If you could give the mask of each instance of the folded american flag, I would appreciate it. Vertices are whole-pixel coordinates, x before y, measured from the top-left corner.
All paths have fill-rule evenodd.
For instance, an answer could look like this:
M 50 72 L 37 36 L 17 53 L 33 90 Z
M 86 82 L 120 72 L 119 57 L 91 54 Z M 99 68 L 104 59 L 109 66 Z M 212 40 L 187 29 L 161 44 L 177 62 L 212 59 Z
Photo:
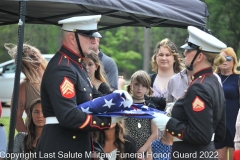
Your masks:
M 131 118 L 149 118 L 151 119 L 156 117 L 160 114 L 164 114 L 167 112 L 160 111 L 156 109 L 150 107 L 143 104 L 133 104 L 132 98 L 131 97 L 128 93 L 128 92 L 120 90 L 117 90 L 112 93 L 102 97 L 96 98 L 90 101 L 78 105 L 77 108 L 86 113 L 95 115 L 100 116 L 108 117 L 117 116 L 125 116 Z

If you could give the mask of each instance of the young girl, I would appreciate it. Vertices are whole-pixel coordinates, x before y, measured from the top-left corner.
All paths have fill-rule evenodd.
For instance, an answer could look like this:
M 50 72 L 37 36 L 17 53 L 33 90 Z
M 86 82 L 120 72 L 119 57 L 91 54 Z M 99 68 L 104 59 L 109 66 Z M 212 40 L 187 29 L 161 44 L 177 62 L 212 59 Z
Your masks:
M 110 88 L 107 81 L 105 77 L 105 73 L 98 57 L 94 52 L 89 53 L 91 54 L 86 55 L 86 57 L 84 59 L 84 63 L 86 67 L 87 71 L 92 83 L 98 91 L 99 91 L 103 94 L 108 94 L 110 92 Z
M 13 152 L 16 153 L 34 153 L 36 148 L 37 142 L 42 132 L 42 130 L 45 124 L 45 119 L 43 115 L 41 103 L 41 100 L 39 99 L 35 99 L 30 106 L 30 113 L 28 117 L 27 132 L 28 133 L 23 132 L 19 132 L 16 136 L 14 142 Z M 19 158 L 16 157 L 12 159 L 15 160 L 24 160 L 25 158 L 23 157 Z M 31 157 L 30 159 L 34 158 L 35 157 Z
M 153 140 L 157 139 L 157 128 L 155 124 L 149 119 L 128 118 L 125 121 L 126 127 L 130 136 L 134 139 L 137 145 L 138 153 L 144 153 L 146 157 L 146 159 L 151 159 L 151 148 L 151 144 Z M 133 103 L 138 104 L 144 104 L 151 107 L 155 108 L 154 104 L 150 100 L 146 101 L 144 97 L 146 95 L 151 96 L 153 92 L 152 88 L 150 87 L 151 83 L 150 77 L 149 76 L 145 71 L 141 70 L 139 70 L 133 74 L 131 78 L 130 83 L 127 87 L 127 91 L 131 94 L 133 101 Z M 144 157 L 140 157 L 139 159 L 143 158 Z

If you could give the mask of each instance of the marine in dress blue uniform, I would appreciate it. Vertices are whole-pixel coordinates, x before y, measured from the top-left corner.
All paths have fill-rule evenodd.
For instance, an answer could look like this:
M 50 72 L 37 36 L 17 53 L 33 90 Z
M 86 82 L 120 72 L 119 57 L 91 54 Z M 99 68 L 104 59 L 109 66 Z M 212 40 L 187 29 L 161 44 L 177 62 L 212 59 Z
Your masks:
M 160 130 L 165 130 L 175 138 L 173 143 L 171 157 L 172 160 L 181 159 L 195 159 L 193 160 L 202 159 L 209 160 L 218 159 L 218 154 L 215 148 L 213 141 L 222 141 L 225 135 L 225 100 L 223 91 L 217 79 L 213 74 L 212 65 L 214 57 L 214 53 L 219 54 L 220 50 L 227 47 L 226 45 L 211 35 L 202 31 L 195 27 L 189 26 L 188 28 L 189 36 L 188 43 L 182 46 L 185 50 L 186 62 L 186 66 L 189 70 L 193 70 L 192 81 L 188 88 L 184 92 L 182 96 L 177 100 L 173 107 L 172 114 L 172 118 L 163 115 L 153 119 Z M 210 58 L 209 52 L 213 56 L 211 64 L 206 58 Z M 187 64 L 187 59 L 189 63 L 191 59 L 191 63 Z
M 46 124 L 43 129 L 42 134 L 37 145 L 36 151 L 38 159 L 90 159 L 88 156 L 90 151 L 94 151 L 91 131 L 104 130 L 109 128 L 111 124 L 111 118 L 98 117 L 90 115 L 81 111 L 76 108 L 77 105 L 92 99 L 92 86 L 85 68 L 82 63 L 84 54 L 82 47 L 81 40 L 79 46 L 80 54 L 75 52 L 72 48 L 63 44 L 61 48 L 50 61 L 43 76 L 41 87 L 41 97 L 43 113 L 46 118 Z M 80 35 L 88 38 L 92 38 L 92 33 L 96 32 L 97 27 L 97 23 L 100 19 L 101 15 L 96 15 L 92 16 L 75 17 L 59 21 L 59 24 L 63 24 L 62 29 L 68 32 L 74 32 L 75 35 L 79 37 L 75 37 L 79 43 Z M 74 48 L 78 48 L 76 44 Z

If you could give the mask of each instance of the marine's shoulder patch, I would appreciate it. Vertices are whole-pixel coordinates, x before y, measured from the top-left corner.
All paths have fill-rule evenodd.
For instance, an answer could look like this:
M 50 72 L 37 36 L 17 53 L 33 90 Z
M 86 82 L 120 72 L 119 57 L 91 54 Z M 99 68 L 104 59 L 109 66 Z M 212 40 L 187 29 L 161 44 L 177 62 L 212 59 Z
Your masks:
M 197 95 L 192 103 L 192 107 L 193 111 L 198 112 L 199 112 L 205 109 L 205 105 L 204 101 L 202 101 Z
M 62 84 L 60 86 L 61 95 L 66 98 L 73 98 L 75 96 L 75 92 L 74 85 L 67 77 L 64 77 Z

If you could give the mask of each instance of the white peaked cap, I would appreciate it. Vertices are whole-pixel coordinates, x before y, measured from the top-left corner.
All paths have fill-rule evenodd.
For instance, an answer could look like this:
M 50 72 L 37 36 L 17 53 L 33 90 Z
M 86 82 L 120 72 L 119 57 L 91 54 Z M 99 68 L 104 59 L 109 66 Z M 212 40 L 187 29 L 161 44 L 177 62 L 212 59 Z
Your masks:
M 203 51 L 218 53 L 222 50 L 222 49 L 227 48 L 226 44 L 225 44 L 219 40 L 215 37 L 197 28 L 192 26 L 188 26 L 188 30 L 189 34 L 188 43 L 187 43 L 180 47 L 187 50 L 192 49 L 199 49 Z
M 94 15 L 90 16 L 81 16 L 69 18 L 58 21 L 58 24 L 62 24 L 62 29 L 66 31 L 68 31 L 75 32 L 76 30 L 85 31 L 92 31 L 96 32 L 97 30 L 97 23 L 100 21 L 101 15 Z M 80 31 L 79 33 L 81 33 Z

